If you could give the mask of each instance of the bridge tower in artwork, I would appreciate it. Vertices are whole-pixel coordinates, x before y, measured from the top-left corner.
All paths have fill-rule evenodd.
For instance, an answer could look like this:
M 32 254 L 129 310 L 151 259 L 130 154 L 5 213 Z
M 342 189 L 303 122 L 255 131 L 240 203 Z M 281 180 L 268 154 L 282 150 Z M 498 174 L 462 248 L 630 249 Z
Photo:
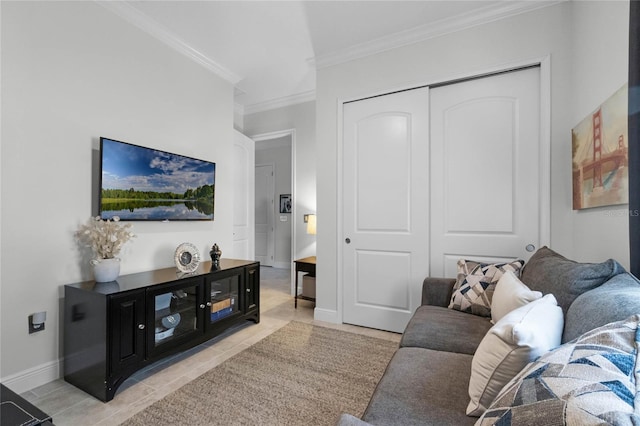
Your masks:
M 600 188 L 603 186 L 602 177 L 602 165 L 601 161 L 602 155 L 602 133 L 601 129 L 602 121 L 601 109 L 599 109 L 592 115 L 593 143 L 593 162 L 594 166 L 593 171 L 593 188 Z

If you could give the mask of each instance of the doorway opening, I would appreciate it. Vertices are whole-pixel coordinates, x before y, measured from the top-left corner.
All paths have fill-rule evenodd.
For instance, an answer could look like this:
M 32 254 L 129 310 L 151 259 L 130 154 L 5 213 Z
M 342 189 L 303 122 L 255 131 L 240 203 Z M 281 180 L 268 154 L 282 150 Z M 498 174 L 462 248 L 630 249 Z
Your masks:
M 295 234 L 296 224 L 295 163 L 295 129 L 255 135 L 251 137 L 255 142 L 256 186 L 256 259 L 259 260 L 264 255 L 271 257 L 261 264 L 276 268 L 291 269 L 296 238 Z M 285 202 L 286 208 L 282 209 L 281 200 L 291 200 L 290 205 Z M 273 175 L 268 175 L 271 168 Z M 293 287 L 291 292 L 293 296 Z

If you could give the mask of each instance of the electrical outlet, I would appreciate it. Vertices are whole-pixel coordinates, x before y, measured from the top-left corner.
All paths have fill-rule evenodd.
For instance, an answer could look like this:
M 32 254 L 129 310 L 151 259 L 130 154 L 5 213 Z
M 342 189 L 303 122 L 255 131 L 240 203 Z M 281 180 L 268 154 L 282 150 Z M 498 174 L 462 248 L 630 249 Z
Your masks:
M 42 312 L 38 312 L 28 316 L 28 320 L 29 330 L 29 334 L 45 330 L 46 310 Z
M 28 326 L 29 334 L 31 334 L 45 330 L 45 323 L 38 324 L 36 324 L 40 326 L 37 329 L 33 323 L 33 315 L 29 315 L 28 320 Z

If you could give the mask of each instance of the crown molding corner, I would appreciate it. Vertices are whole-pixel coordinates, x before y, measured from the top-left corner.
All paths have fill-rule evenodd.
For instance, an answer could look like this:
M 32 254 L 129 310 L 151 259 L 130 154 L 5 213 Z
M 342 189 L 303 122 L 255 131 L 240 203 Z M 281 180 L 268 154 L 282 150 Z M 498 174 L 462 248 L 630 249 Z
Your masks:
M 156 21 L 126 2 L 120 1 L 113 1 L 93 0 L 98 4 L 108 10 L 117 15 L 131 24 L 174 49 L 207 69 L 228 82 L 235 85 L 242 80 L 242 77 L 236 74 L 190 46 L 179 38 L 169 30 Z
M 288 96 L 244 106 L 244 114 L 246 115 L 293 105 L 316 100 L 315 99 L 316 94 L 315 90 L 308 91 Z

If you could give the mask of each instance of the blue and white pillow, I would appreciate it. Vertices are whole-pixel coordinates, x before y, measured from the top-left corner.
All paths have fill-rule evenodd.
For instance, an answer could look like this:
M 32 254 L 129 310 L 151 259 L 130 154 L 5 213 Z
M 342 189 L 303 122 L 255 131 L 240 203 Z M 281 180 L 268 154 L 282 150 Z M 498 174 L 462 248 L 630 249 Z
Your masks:
M 503 388 L 489 408 L 476 423 L 476 426 L 529 424 L 590 425 L 602 424 L 633 425 L 640 424 L 640 399 L 638 388 L 640 369 L 638 353 L 640 315 L 634 315 L 626 320 L 612 323 L 586 333 L 578 338 L 555 349 L 529 364 Z M 636 408 L 636 398 L 639 404 Z

